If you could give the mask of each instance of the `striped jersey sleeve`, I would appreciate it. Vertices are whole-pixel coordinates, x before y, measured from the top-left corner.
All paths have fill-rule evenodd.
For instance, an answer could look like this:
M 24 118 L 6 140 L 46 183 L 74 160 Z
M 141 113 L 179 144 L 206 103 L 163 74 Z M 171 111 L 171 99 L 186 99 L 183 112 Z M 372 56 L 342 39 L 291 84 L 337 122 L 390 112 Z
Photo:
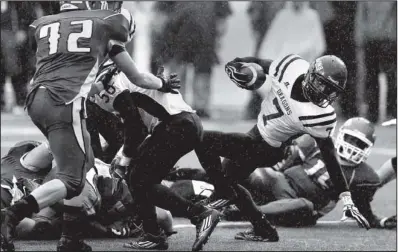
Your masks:
M 289 54 L 279 59 L 274 60 L 271 65 L 269 71 L 269 75 L 279 82 L 282 82 L 284 79 L 284 77 L 289 66 L 290 66 L 295 62 L 298 60 L 302 60 L 302 59 L 299 55 L 293 54 Z
M 334 110 L 331 106 L 326 107 L 331 109 L 324 109 L 324 113 L 316 113 L 303 116 L 299 116 L 299 119 L 303 126 L 305 132 L 316 138 L 327 138 L 333 135 L 334 130 L 336 126 L 337 121 L 336 114 Z

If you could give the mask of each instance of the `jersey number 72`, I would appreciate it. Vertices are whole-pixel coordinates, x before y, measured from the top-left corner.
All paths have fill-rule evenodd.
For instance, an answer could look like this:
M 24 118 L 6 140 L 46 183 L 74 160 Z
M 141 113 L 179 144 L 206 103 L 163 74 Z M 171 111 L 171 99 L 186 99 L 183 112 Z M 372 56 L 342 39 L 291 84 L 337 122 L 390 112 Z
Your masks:
M 273 103 L 276 108 L 278 112 L 277 113 L 273 113 L 268 115 L 263 115 L 263 120 L 264 126 L 267 125 L 267 121 L 270 120 L 278 118 L 284 115 L 282 109 L 281 109 L 277 99 L 276 96 L 273 100 Z
M 92 35 L 93 25 L 93 20 L 81 20 L 79 21 L 72 21 L 68 24 L 72 27 L 76 26 L 81 27 L 81 32 L 77 32 L 69 33 L 66 42 L 66 48 L 68 52 L 74 52 L 72 53 L 78 52 L 87 53 L 91 51 L 91 47 L 78 47 L 78 39 L 83 38 L 90 39 Z M 59 33 L 61 24 L 60 22 L 55 22 L 42 26 L 40 29 L 39 35 L 39 39 L 48 38 L 49 48 L 49 55 L 57 53 L 59 49 L 59 39 L 61 38 L 61 34 Z M 62 23 L 63 26 L 65 23 Z

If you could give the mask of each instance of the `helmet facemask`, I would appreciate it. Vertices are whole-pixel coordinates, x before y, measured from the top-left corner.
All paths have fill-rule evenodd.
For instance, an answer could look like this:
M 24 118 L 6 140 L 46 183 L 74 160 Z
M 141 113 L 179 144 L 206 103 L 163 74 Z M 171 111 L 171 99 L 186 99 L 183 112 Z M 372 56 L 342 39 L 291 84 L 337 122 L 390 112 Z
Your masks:
M 336 144 L 336 150 L 338 155 L 346 161 L 353 164 L 353 165 L 357 165 L 363 162 L 367 159 L 370 154 L 373 143 L 363 135 L 357 132 L 351 130 L 345 129 L 341 129 L 337 135 Z
M 303 83 L 303 92 L 305 97 L 311 102 L 320 107 L 324 108 L 333 103 L 337 98 L 339 94 L 338 90 L 336 88 L 333 83 L 332 83 L 323 76 L 319 74 L 315 73 L 309 71 L 307 74 Z

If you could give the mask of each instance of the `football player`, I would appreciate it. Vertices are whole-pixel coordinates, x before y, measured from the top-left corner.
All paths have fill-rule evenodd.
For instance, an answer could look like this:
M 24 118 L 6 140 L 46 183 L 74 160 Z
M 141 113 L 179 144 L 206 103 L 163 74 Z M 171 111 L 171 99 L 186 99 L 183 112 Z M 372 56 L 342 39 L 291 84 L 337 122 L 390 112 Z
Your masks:
M 132 216 L 127 211 L 134 203 L 126 183 L 119 179 L 115 178 L 111 178 L 109 171 L 110 166 L 96 159 L 95 166 L 98 171 L 99 177 L 90 171 L 86 176 L 87 182 L 81 194 L 84 203 L 82 209 L 86 215 L 85 223 L 82 222 L 80 226 L 86 235 L 93 235 L 97 237 L 129 237 L 140 232 L 139 219 L 136 223 L 131 222 Z M 2 209 L 11 205 L 22 197 L 27 195 L 41 184 L 53 178 L 55 164 L 48 148 L 47 141 L 42 143 L 35 141 L 22 141 L 13 146 L 6 155 L 2 158 L 1 165 L 1 207 Z M 60 218 L 63 212 L 62 201 L 52 206 L 43 209 L 38 213 L 23 219 L 16 228 L 17 238 L 28 239 L 55 239 L 60 234 L 61 226 Z M 172 228 L 172 218 L 169 212 L 157 207 L 158 219 L 159 224 L 168 236 L 175 233 Z
M 248 133 L 225 133 L 217 131 L 205 131 L 201 148 L 196 150 L 199 160 L 213 182 L 216 189 L 215 197 L 222 198 L 209 204 L 217 208 L 227 205 L 233 200 L 243 215 L 247 216 L 253 225 L 252 229 L 244 234 L 254 240 L 269 241 L 277 241 L 279 238 L 276 230 L 266 219 L 265 215 L 255 205 L 250 194 L 239 182 L 245 179 L 258 167 L 271 167 L 283 159 L 284 149 L 291 139 L 304 134 L 309 134 L 315 138 L 322 154 L 325 163 L 336 190 L 336 195 L 340 195 L 344 203 L 344 215 L 351 214 L 364 227 L 368 229 L 369 224 L 356 208 L 351 198 L 347 183 L 335 154 L 335 149 L 331 136 L 336 124 L 336 113 L 331 105 L 344 90 L 347 77 L 347 70 L 343 61 L 336 56 L 328 55 L 317 58 L 314 62 L 310 63 L 304 60 L 300 56 L 292 54 L 275 60 L 263 60 L 253 57 L 237 58 L 226 64 L 226 73 L 240 88 L 250 84 L 251 79 L 249 75 L 239 72 L 245 63 L 256 63 L 260 65 L 267 76 L 266 80 L 261 87 L 264 97 L 257 123 Z M 220 156 L 225 158 L 221 164 Z
M 150 134 L 138 148 L 127 177 L 128 183 L 136 198 L 139 209 L 140 216 L 143 220 L 143 228 L 146 234 L 137 240 L 124 245 L 128 247 L 139 249 L 168 249 L 167 237 L 159 231 L 156 221 L 155 205 L 173 212 L 178 212 L 181 216 L 188 217 L 197 228 L 197 235 L 192 250 L 200 250 L 206 242 L 219 221 L 220 213 L 215 210 L 207 208 L 201 205 L 196 205 L 180 196 L 161 184 L 161 182 L 179 159 L 192 150 L 200 143 L 202 135 L 202 124 L 199 118 L 190 106 L 186 104 L 179 92 L 163 93 L 156 90 L 143 89 L 131 83 L 124 73 L 120 73 L 114 77 L 109 85 L 114 88 L 114 92 L 110 93 L 106 90 L 94 99 L 101 108 L 111 112 L 115 111 L 113 103 L 120 93 L 128 92 L 139 109 L 144 123 Z M 119 160 L 125 158 L 121 150 L 115 162 L 115 171 L 122 177 L 126 170 Z
M 82 241 L 79 225 L 79 219 L 83 218 L 75 208 L 75 204 L 81 204 L 72 198 L 79 195 L 84 186 L 85 180 L 83 175 L 93 166 L 94 160 L 85 123 L 85 100 L 90 90 L 100 65 L 106 56 L 109 56 L 130 80 L 143 87 L 166 91 L 176 83 L 163 75 L 159 78 L 149 73 L 140 72 L 124 47 L 124 43 L 129 40 L 132 21 L 131 15 L 124 10 L 107 10 L 107 3 L 87 1 L 62 1 L 60 5 L 60 14 L 45 16 L 33 22 L 30 26 L 30 39 L 33 48 L 36 52 L 36 71 L 29 87 L 26 105 L 30 117 L 35 124 L 47 138 L 57 164 L 56 178 L 42 185 L 10 207 L 1 212 L 1 248 L 8 251 L 14 251 L 13 237 L 16 225 L 25 217 L 59 201 L 65 198 L 65 205 L 70 206 L 64 213 L 64 220 L 62 236 L 57 246 L 58 251 L 91 251 L 90 247 Z
M 333 197 L 334 187 L 321 156 L 320 151 L 314 139 L 307 134 L 294 140 L 282 165 L 274 168 L 258 168 L 242 183 L 250 191 L 256 203 L 273 224 L 285 226 L 300 226 L 315 225 L 318 219 L 334 209 L 338 199 Z M 369 222 L 372 228 L 386 228 L 391 229 L 396 228 L 396 216 L 386 217 L 379 217 L 373 213 L 370 204 L 377 189 L 382 186 L 380 179 L 372 167 L 368 165 L 366 161 L 374 144 L 375 138 L 373 125 L 367 120 L 363 118 L 353 118 L 346 121 L 339 130 L 335 146 L 345 175 L 349 182 L 353 199 L 359 210 Z M 203 195 L 202 191 L 195 188 L 198 181 L 191 181 L 186 179 L 196 179 L 209 181 L 201 169 L 180 168 L 169 175 L 170 179 L 179 179 L 178 183 L 174 183 L 171 188 L 180 192 L 187 198 Z M 228 220 L 241 220 L 241 214 L 235 207 L 229 207 L 222 212 Z M 236 239 L 248 239 L 244 233 L 237 233 Z M 201 188 L 211 190 L 208 184 L 202 182 Z

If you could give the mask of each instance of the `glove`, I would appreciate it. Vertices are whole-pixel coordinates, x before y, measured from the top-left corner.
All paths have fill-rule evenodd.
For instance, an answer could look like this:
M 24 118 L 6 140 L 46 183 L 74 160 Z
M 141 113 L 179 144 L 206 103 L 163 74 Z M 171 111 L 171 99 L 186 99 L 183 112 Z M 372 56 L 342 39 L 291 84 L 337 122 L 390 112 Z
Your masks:
M 396 215 L 389 217 L 387 219 L 387 217 L 380 220 L 379 225 L 380 228 L 389 229 L 396 229 L 397 225 Z
M 233 82 L 239 87 L 244 89 L 248 89 L 246 85 L 246 84 L 250 82 L 250 76 L 246 74 L 240 72 L 241 68 L 245 65 L 243 63 L 239 62 L 230 62 L 225 65 L 225 71 L 232 82 Z
M 106 90 L 109 85 L 110 87 L 109 83 L 114 75 L 118 72 L 118 71 L 117 67 L 113 64 L 110 65 L 106 67 L 103 71 L 98 74 L 96 78 L 95 83 L 101 82 Z
M 370 229 L 370 225 L 366 218 L 362 215 L 354 204 L 351 197 L 351 193 L 347 191 L 340 194 L 340 198 L 343 202 L 344 205 L 343 210 L 343 216 L 340 221 L 345 221 L 349 218 L 354 218 L 360 226 L 367 229 L 367 230 Z
M 164 72 L 164 67 L 162 66 L 158 68 L 158 69 L 156 77 L 160 78 L 163 84 L 161 88 L 159 89 L 158 90 L 165 93 L 169 93 L 178 94 L 178 91 L 173 90 L 175 89 L 179 89 L 182 87 L 178 84 L 180 83 L 180 79 L 177 78 L 177 74 L 174 73 L 167 77 Z

